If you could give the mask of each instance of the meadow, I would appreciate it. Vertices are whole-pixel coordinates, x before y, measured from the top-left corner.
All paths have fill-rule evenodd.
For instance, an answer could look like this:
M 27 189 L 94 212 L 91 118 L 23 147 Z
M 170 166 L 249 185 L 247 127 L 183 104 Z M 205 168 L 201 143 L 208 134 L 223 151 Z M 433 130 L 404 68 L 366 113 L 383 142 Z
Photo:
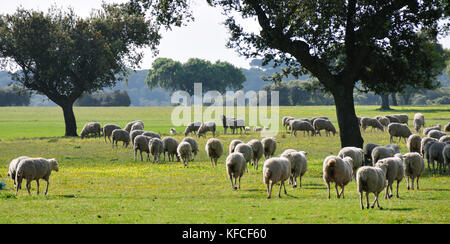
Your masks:
M 179 162 L 167 162 L 159 164 L 134 160 L 132 148 L 113 148 L 101 138 L 64 138 L 64 122 L 61 109 L 54 107 L 1 107 L 0 112 L 0 174 L 7 187 L 0 191 L 0 223 L 179 223 L 183 224 L 196 223 L 250 223 L 381 223 L 450 223 L 450 175 L 431 174 L 427 168 L 419 182 L 420 190 L 407 191 L 405 178 L 400 184 L 400 199 L 385 200 L 383 191 L 380 201 L 383 210 L 375 209 L 361 210 L 355 181 L 350 182 L 345 189 L 345 199 L 337 199 L 333 185 L 331 199 L 327 199 L 327 189 L 322 178 L 322 162 L 326 156 L 339 153 L 340 145 L 339 136 L 305 137 L 299 132 L 296 138 L 282 131 L 276 136 L 278 143 L 276 155 L 289 148 L 307 151 L 308 169 L 302 181 L 303 187 L 294 189 L 287 184 L 287 194 L 278 199 L 278 187 L 274 187 L 271 199 L 267 199 L 266 186 L 262 183 L 262 164 L 257 171 L 252 168 L 242 177 L 240 190 L 234 191 L 226 174 L 224 162 L 227 155 L 229 142 L 236 137 L 246 142 L 254 138 L 262 139 L 260 134 L 237 135 L 223 134 L 223 127 L 218 124 L 216 137 L 222 141 L 226 152 L 222 156 L 217 167 L 212 167 L 203 150 L 207 139 L 198 138 L 200 151 L 195 160 L 187 169 Z M 82 108 L 76 106 L 75 111 L 79 133 L 86 122 L 114 123 L 124 127 L 127 122 L 139 119 L 145 123 L 145 130 L 155 131 L 167 136 L 172 125 L 170 120 L 173 107 Z M 59 172 L 52 172 L 48 195 L 36 195 L 36 183 L 32 182 L 32 196 L 28 196 L 24 185 L 16 198 L 12 180 L 5 178 L 10 160 L 21 155 L 35 157 L 56 158 L 60 165 Z M 427 127 L 450 122 L 450 106 L 394 107 L 395 111 L 377 111 L 375 106 L 356 106 L 358 116 L 372 116 L 406 112 L 409 116 L 411 129 L 413 113 L 420 112 L 424 114 Z M 285 115 L 299 117 L 328 116 L 338 129 L 334 106 L 280 107 L 280 118 Z M 362 133 L 365 143 L 389 144 L 389 135 L 385 132 L 369 131 Z M 175 137 L 181 141 L 183 137 L 184 126 L 175 127 L 178 133 Z M 399 143 L 402 153 L 408 152 L 402 139 Z M 41 181 L 41 188 L 45 186 L 45 181 Z

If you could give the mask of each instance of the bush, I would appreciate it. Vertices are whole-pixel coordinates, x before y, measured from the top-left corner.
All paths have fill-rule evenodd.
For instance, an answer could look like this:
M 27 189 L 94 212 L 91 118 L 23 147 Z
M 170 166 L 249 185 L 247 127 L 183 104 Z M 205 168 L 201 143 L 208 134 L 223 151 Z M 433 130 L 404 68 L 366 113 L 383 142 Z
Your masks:
M 30 93 L 23 89 L 17 86 L 9 86 L 5 88 L 0 88 L 0 106 L 28 106 L 30 103 Z
M 130 98 L 127 92 L 123 90 L 114 90 L 116 91 L 106 92 L 99 92 L 92 94 L 85 94 L 81 97 L 75 102 L 75 106 L 130 106 L 131 102 Z

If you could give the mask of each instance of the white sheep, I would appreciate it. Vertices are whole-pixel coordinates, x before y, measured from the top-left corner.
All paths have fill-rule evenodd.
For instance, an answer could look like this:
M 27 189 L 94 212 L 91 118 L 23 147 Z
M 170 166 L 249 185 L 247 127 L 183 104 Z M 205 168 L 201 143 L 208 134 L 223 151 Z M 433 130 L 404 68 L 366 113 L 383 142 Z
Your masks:
M 418 135 L 417 134 L 413 134 L 408 137 L 407 144 L 406 144 L 409 151 L 410 152 L 420 152 L 422 138 Z
M 262 128 L 259 126 L 254 126 L 253 128 L 253 132 L 258 132 L 262 131 Z
M 390 142 L 392 142 L 394 138 L 395 137 L 399 137 L 399 141 L 402 139 L 400 138 L 404 138 L 406 144 L 406 140 L 412 133 L 408 126 L 404 124 L 398 123 L 390 123 L 388 126 L 388 130 L 390 137 Z
M 253 153 L 253 165 L 255 170 L 257 170 L 259 161 L 263 155 L 264 153 L 264 147 L 261 141 L 260 141 L 256 139 L 252 139 L 246 144 L 250 146 L 251 146 Z
M 205 146 L 205 150 L 208 157 L 209 159 L 210 157 L 211 166 L 217 166 L 217 162 L 218 160 L 221 156 L 223 152 L 223 146 L 222 142 L 218 139 L 212 138 L 210 138 L 207 142 Z
M 383 125 L 376 119 L 367 117 L 362 117 L 361 120 L 361 127 L 364 132 L 368 126 L 370 126 L 372 127 L 371 131 L 373 131 L 374 127 L 376 129 L 380 129 L 378 130 L 383 131 L 384 129 Z
M 134 140 L 136 136 L 141 135 L 145 132 L 142 130 L 134 130 L 130 132 L 130 139 L 133 145 L 134 145 Z
M 427 159 L 428 169 L 430 170 L 430 165 L 431 163 L 433 168 L 432 172 L 435 172 L 435 168 L 434 164 L 436 160 L 437 166 L 437 167 L 440 173 L 444 170 L 445 170 L 444 165 L 444 159 L 442 153 L 442 152 L 444 148 L 447 144 L 442 142 L 436 142 L 433 141 L 426 143 L 424 149 L 424 158 Z
M 397 183 L 397 193 L 396 197 L 399 198 L 399 194 L 398 192 L 399 188 L 399 184 L 400 182 L 403 178 L 404 173 L 403 162 L 401 154 L 397 154 L 393 157 L 385 158 L 381 160 L 378 161 L 375 165 L 375 167 L 378 167 L 383 164 L 386 165 L 386 177 L 387 183 L 386 188 L 385 199 L 390 198 L 393 196 L 393 192 L 392 185 L 395 180 Z M 390 188 L 390 192 L 389 194 L 389 190 Z
M 126 130 L 129 134 L 131 131 L 132 126 L 136 123 L 141 123 L 143 126 L 143 122 L 141 120 L 138 120 L 130 122 L 125 126 L 124 130 Z
M 103 132 L 105 143 L 107 143 L 106 138 L 108 137 L 109 142 L 111 142 L 111 139 L 112 131 L 116 129 L 121 129 L 121 127 L 117 125 L 113 124 L 105 124 L 103 128 Z
M 423 114 L 421 113 L 416 113 L 414 116 L 413 123 L 415 131 L 418 132 L 420 131 L 420 128 L 425 126 L 425 119 Z
M 12 160 L 11 161 L 9 165 L 7 176 L 8 176 L 12 179 L 14 183 L 14 187 L 16 187 L 16 177 L 17 167 L 21 160 L 29 158 L 28 156 L 23 156 L 16 158 Z
M 310 131 L 312 136 L 316 135 L 315 134 L 315 130 L 313 126 L 307 121 L 302 120 L 298 120 L 294 119 L 289 121 L 289 125 L 291 132 L 291 137 L 293 133 L 295 137 L 296 136 L 296 132 L 299 131 L 303 131 L 303 135 L 305 136 L 305 130 L 308 134 L 309 137 L 310 135 Z
M 188 162 L 191 160 L 192 148 L 190 143 L 185 141 L 183 141 L 178 145 L 177 150 L 177 154 L 181 161 L 185 167 L 188 167 Z
M 149 143 L 149 151 L 153 156 L 153 162 L 155 162 L 160 163 L 161 161 L 160 155 L 163 153 L 164 153 L 164 145 L 163 141 L 159 138 L 150 138 Z
M 199 151 L 198 143 L 197 142 L 194 138 L 190 137 L 186 137 L 184 138 L 183 138 L 182 142 L 186 142 L 190 143 L 192 150 L 193 157 L 192 155 L 191 160 L 192 162 Z
M 330 197 L 330 183 L 334 181 L 337 195 L 337 198 L 340 198 L 341 194 L 343 198 L 344 198 L 344 187 L 351 181 L 352 177 L 352 171 L 353 165 L 351 157 L 346 157 L 343 159 L 339 157 L 335 156 L 329 156 L 324 159 L 323 164 L 323 177 L 324 181 L 327 186 L 328 190 L 328 199 L 332 198 Z M 338 190 L 338 186 L 341 187 L 341 192 L 340 194 Z
M 392 147 L 384 146 L 376 146 L 372 151 L 372 161 L 373 165 L 377 163 L 378 161 L 378 160 L 389 157 L 393 157 L 395 154 L 396 153 Z
M 169 133 L 171 135 L 176 135 L 176 133 L 177 133 L 175 128 L 170 128 Z
M 247 125 L 244 129 L 245 134 L 249 134 L 251 132 L 251 128 L 248 126 Z
M 410 152 L 412 153 L 407 153 L 403 155 L 403 164 L 404 174 L 407 180 L 407 189 L 410 190 L 410 189 L 414 190 L 414 181 L 416 178 L 417 185 L 417 189 L 419 189 L 419 179 L 423 172 L 425 167 L 424 159 L 423 158 L 419 153 L 415 152 Z M 409 180 L 411 179 L 411 185 L 409 181 Z
M 289 149 L 284 151 L 281 155 L 281 157 L 285 157 L 288 158 L 291 164 L 291 175 L 289 181 L 289 182 L 295 189 L 297 186 L 297 177 L 299 177 L 299 190 L 302 186 L 302 178 L 305 173 L 306 173 L 307 167 L 307 160 L 306 158 L 307 152 L 301 151 L 298 152 L 292 149 Z
M 441 128 L 441 124 L 437 124 L 436 126 L 425 128 L 423 130 L 423 135 L 428 135 L 428 133 L 432 130 L 439 130 L 440 132 Z
M 276 150 L 277 144 L 275 138 L 271 137 L 266 137 L 261 140 L 262 145 L 263 143 L 264 155 L 266 159 L 272 157 L 274 154 Z
M 235 151 L 236 152 L 242 153 L 246 161 L 246 163 L 251 164 L 253 159 L 253 152 L 252 147 L 244 143 L 241 143 L 236 146 Z M 248 172 L 248 169 L 247 170 Z
M 444 170 L 445 172 L 445 167 L 447 167 L 450 173 L 450 144 L 447 144 L 442 151 L 442 153 L 444 160 Z
M 233 189 L 236 190 L 238 189 L 236 180 L 239 180 L 239 190 L 240 188 L 240 181 L 242 176 L 243 176 L 246 166 L 245 158 L 244 157 L 241 153 L 237 152 L 232 152 L 234 153 L 230 153 L 226 159 L 226 165 L 227 173 L 230 179 L 231 183 Z M 233 183 L 233 179 L 234 177 L 234 181 Z
M 333 124 L 330 120 L 326 119 L 318 118 L 314 120 L 313 124 L 314 130 L 315 128 L 315 133 L 319 134 L 321 137 L 320 130 L 325 130 L 326 136 L 329 136 L 330 132 L 332 132 L 334 136 L 337 133 L 335 128 Z
M 372 158 L 372 153 L 375 148 L 379 146 L 379 145 L 371 143 L 367 143 L 363 148 L 364 156 L 364 166 L 370 165 L 371 166 L 373 165 Z
M 144 125 L 142 121 L 138 121 L 131 126 L 131 130 L 129 131 L 140 130 L 144 130 Z
M 161 138 L 160 134 L 155 132 L 149 131 L 144 131 L 142 134 L 142 135 L 153 138 L 157 138 L 161 139 Z
M 442 137 L 447 135 L 447 134 L 439 130 L 430 130 L 427 135 L 429 137 L 434 138 L 438 140 Z
M 100 123 L 96 122 L 93 122 L 85 124 L 80 134 L 81 139 L 85 138 L 86 137 L 91 134 L 95 134 L 93 135 L 96 136 L 100 137 L 102 129 Z
M 198 137 L 203 136 L 206 138 L 206 133 L 208 132 L 212 132 L 212 136 L 215 137 L 216 127 L 216 123 L 212 121 L 208 122 L 206 122 L 202 124 L 199 128 L 197 132 L 197 135 Z
M 146 136 L 140 135 L 139 135 L 134 138 L 133 148 L 134 150 L 134 159 L 136 162 L 137 151 L 139 150 L 141 158 L 141 161 L 143 161 L 142 153 L 143 151 L 147 153 L 147 163 L 149 160 L 149 153 L 150 155 L 149 146 L 149 141 L 151 138 Z
M 282 124 L 286 131 L 287 131 L 287 127 L 289 126 L 289 121 L 295 119 L 294 117 L 290 116 L 284 116 L 282 119 Z
M 385 127 L 387 127 L 390 122 L 389 118 L 388 118 L 385 116 L 376 116 L 375 119 L 376 119 Z
M 357 189 L 359 193 L 360 197 L 360 201 L 361 209 L 364 209 L 363 200 L 363 192 L 366 192 L 367 209 L 369 209 L 369 199 L 368 197 L 369 193 L 374 193 L 375 199 L 371 207 L 374 208 L 375 203 L 377 203 L 378 208 L 381 209 L 383 208 L 379 205 L 378 196 L 384 189 L 386 186 L 386 174 L 387 170 L 385 165 L 382 164 L 377 167 L 368 166 L 364 166 L 358 169 L 356 176 L 357 185 Z
M 112 146 L 114 149 L 114 144 L 118 147 L 117 143 L 120 141 L 124 142 L 123 143 L 123 146 L 128 147 L 130 141 L 130 137 L 129 133 L 125 130 L 119 129 L 114 129 L 112 133 Z
M 46 190 L 44 194 L 47 195 L 48 191 L 49 182 L 49 178 L 51 174 L 51 171 L 56 171 L 57 173 L 59 169 L 57 160 L 53 158 L 52 159 L 38 158 L 28 158 L 21 160 L 17 166 L 16 177 L 16 197 L 20 188 L 21 190 L 21 184 L 23 179 L 27 179 L 26 185 L 29 195 L 31 195 L 30 188 L 31 190 L 31 181 L 35 180 L 37 184 L 37 194 L 39 194 L 39 180 L 44 179 L 47 183 Z
M 422 138 L 421 142 L 420 151 L 421 155 L 424 155 L 425 151 L 424 153 L 425 146 L 427 143 L 432 141 L 434 142 L 438 142 L 438 140 L 434 138 L 429 137 L 426 137 Z
M 179 142 L 177 139 L 167 136 L 169 137 L 164 137 L 162 141 L 163 141 L 163 145 L 164 149 L 163 151 L 164 161 L 165 163 L 165 155 L 167 151 L 169 161 L 174 161 L 174 156 L 177 156 L 178 161 L 179 159 L 177 153 L 177 149 Z
M 268 199 L 272 198 L 271 197 L 272 189 L 274 184 L 280 183 L 280 187 L 278 196 L 281 198 L 281 190 L 284 185 L 284 191 L 286 195 L 287 193 L 285 185 L 285 181 L 289 179 L 291 170 L 290 162 L 287 158 L 283 157 L 275 157 L 266 160 L 263 165 L 263 182 L 267 185 Z
M 395 114 L 390 116 L 397 118 L 400 121 L 398 122 L 404 124 L 408 125 L 408 121 L 409 119 L 407 114 Z
M 352 172 L 353 178 L 355 178 L 357 169 L 360 167 L 364 164 L 364 153 L 363 149 L 355 147 L 344 147 L 339 151 L 338 156 L 339 157 L 341 158 L 350 157 L 352 158 Z
M 243 143 L 243 141 L 236 139 L 235 139 L 231 141 L 229 145 L 229 152 L 230 154 L 234 152 L 235 148 L 238 144 Z
M 186 130 L 185 128 L 184 135 L 187 136 L 188 136 L 188 134 L 193 132 L 195 134 L 201 126 L 202 124 L 202 122 L 196 121 L 198 122 L 193 122 L 187 125 Z

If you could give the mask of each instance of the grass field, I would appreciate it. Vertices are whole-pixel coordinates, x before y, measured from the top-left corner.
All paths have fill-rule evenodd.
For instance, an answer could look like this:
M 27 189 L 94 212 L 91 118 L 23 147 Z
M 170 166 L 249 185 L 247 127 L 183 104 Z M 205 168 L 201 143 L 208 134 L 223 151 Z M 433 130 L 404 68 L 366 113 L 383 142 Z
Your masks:
M 274 189 L 271 200 L 266 199 L 266 188 L 262 180 L 261 166 L 257 172 L 250 168 L 241 180 L 241 190 L 232 190 L 224 165 L 227 152 L 220 159 L 218 167 L 212 168 L 204 151 L 206 139 L 199 139 L 200 152 L 189 168 L 184 168 L 180 162 L 154 163 L 134 161 L 132 149 L 120 147 L 114 150 L 100 138 L 85 139 L 60 137 L 65 133 L 61 108 L 8 107 L 0 109 L 0 174 L 5 178 L 10 160 L 21 155 L 56 158 L 61 166 L 59 172 L 53 172 L 50 179 L 49 196 L 36 195 L 36 183 L 32 182 L 32 197 L 28 196 L 24 187 L 15 198 L 12 180 L 4 179 L 7 188 L 0 191 L 0 223 L 446 223 L 450 223 L 450 175 L 431 175 L 427 168 L 420 182 L 420 190 L 407 191 L 405 179 L 400 184 L 400 199 L 384 200 L 384 191 L 381 195 L 380 204 L 384 209 L 361 210 L 355 181 L 350 182 L 345 189 L 345 199 L 337 199 L 333 190 L 331 199 L 327 199 L 327 190 L 322 178 L 322 162 L 326 156 L 337 153 L 340 148 L 339 137 L 303 137 L 301 133 L 295 138 L 280 132 L 276 137 L 278 141 L 277 155 L 288 148 L 308 151 L 308 170 L 302 182 L 303 186 L 300 190 L 287 186 L 288 195 L 277 198 L 278 188 Z M 140 119 L 144 121 L 146 129 L 167 135 L 171 126 L 170 118 L 173 107 L 136 107 L 130 108 L 75 108 L 79 133 L 86 122 L 114 123 L 123 126 L 129 121 Z M 357 115 L 370 117 L 381 114 L 407 113 L 411 120 L 416 111 L 425 114 L 427 126 L 450 123 L 450 107 L 394 107 L 396 111 L 384 112 L 377 111 L 375 106 L 357 106 Z M 280 116 L 311 117 L 319 115 L 328 116 L 337 125 L 334 106 L 318 107 L 280 107 Z M 223 128 L 219 125 L 217 137 L 223 142 L 226 151 L 231 140 L 237 138 L 246 142 L 254 138 L 261 138 L 259 134 L 241 135 L 223 135 Z M 389 144 L 388 133 L 372 132 L 368 131 L 362 134 L 366 143 Z M 179 133 L 176 137 L 181 141 L 184 127 L 175 127 Z M 403 153 L 408 150 L 402 140 L 399 144 Z M 45 187 L 45 182 L 41 180 L 41 187 Z

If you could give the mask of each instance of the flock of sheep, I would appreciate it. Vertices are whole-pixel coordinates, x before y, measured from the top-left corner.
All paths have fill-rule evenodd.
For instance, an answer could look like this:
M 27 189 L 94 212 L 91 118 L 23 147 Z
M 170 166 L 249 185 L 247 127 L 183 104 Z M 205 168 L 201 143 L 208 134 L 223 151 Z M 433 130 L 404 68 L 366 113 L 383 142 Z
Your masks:
M 374 193 L 375 199 L 371 207 L 376 203 L 379 208 L 378 195 L 386 188 L 385 199 L 393 196 L 393 183 L 397 182 L 396 196 L 398 197 L 399 182 L 406 177 L 408 190 L 414 188 L 414 181 L 419 189 L 419 179 L 425 168 L 425 158 L 428 162 L 428 169 L 435 173 L 434 161 L 436 161 L 440 173 L 450 166 L 450 136 L 446 134 L 450 129 L 450 122 L 441 130 L 441 125 L 422 129 L 424 137 L 412 133 L 408 126 L 408 117 L 405 113 L 398 115 L 378 116 L 374 118 L 364 117 L 358 118 L 361 130 L 365 131 L 369 127 L 382 131 L 387 130 L 392 144 L 394 137 L 404 138 L 409 152 L 402 155 L 398 144 L 378 145 L 368 142 L 363 148 L 351 147 L 344 147 L 337 154 L 326 157 L 323 162 L 323 179 L 328 189 L 328 198 L 330 198 L 330 184 L 334 182 L 337 196 L 344 198 L 344 188 L 352 179 L 356 180 L 362 209 L 364 209 L 362 193 L 366 193 L 367 208 L 369 208 L 368 193 Z M 213 167 L 217 166 L 218 159 L 224 154 L 223 142 L 215 137 L 216 127 L 215 122 L 194 122 L 188 125 L 184 132 L 185 136 L 181 142 L 171 136 L 161 138 L 160 134 L 150 131 L 144 131 L 144 124 L 140 119 L 127 124 L 124 129 L 114 124 L 107 124 L 102 127 L 97 121 L 85 124 L 80 135 L 82 139 L 91 135 L 100 137 L 102 133 L 106 144 L 108 139 L 114 148 L 121 141 L 126 148 L 132 142 L 135 161 L 139 150 L 141 161 L 143 161 L 142 152 L 147 153 L 147 162 L 152 157 L 153 162 L 161 163 L 161 153 L 165 162 L 167 153 L 169 161 L 180 161 L 186 168 L 192 162 L 199 151 L 199 147 L 195 138 L 187 136 L 193 132 L 199 137 L 211 132 L 213 137 L 206 141 L 205 151 Z M 295 188 L 299 177 L 300 189 L 302 179 L 307 169 L 307 152 L 287 149 L 277 157 L 273 157 L 277 147 L 277 140 L 270 136 L 261 140 L 253 139 L 246 143 L 236 138 L 230 142 L 228 155 L 225 160 L 226 170 L 233 189 L 240 189 L 240 180 L 251 164 L 256 171 L 263 154 L 265 158 L 262 171 L 263 180 L 267 187 L 268 198 L 271 198 L 272 189 L 274 185 L 279 183 L 279 198 L 283 188 L 286 195 L 286 181 Z M 22 156 L 11 161 L 7 175 L 15 182 L 16 196 L 23 179 L 27 179 L 27 190 L 30 195 L 30 182 L 36 179 L 39 195 L 39 178 L 47 181 L 46 195 L 51 171 L 58 171 L 58 162 L 54 159 L 32 158 Z M 337 133 L 333 124 L 327 117 L 321 116 L 310 119 L 285 116 L 282 120 L 283 127 L 295 136 L 297 131 L 307 132 L 309 136 L 320 135 L 321 129 L 328 135 Z M 234 135 L 236 128 L 246 132 L 251 130 L 245 126 L 245 121 L 223 116 L 224 132 L 229 127 Z M 417 133 L 426 125 L 423 114 L 417 113 L 414 117 L 414 128 Z M 176 135 L 176 129 L 170 128 L 169 135 Z M 253 131 L 262 131 L 260 127 L 255 127 Z

